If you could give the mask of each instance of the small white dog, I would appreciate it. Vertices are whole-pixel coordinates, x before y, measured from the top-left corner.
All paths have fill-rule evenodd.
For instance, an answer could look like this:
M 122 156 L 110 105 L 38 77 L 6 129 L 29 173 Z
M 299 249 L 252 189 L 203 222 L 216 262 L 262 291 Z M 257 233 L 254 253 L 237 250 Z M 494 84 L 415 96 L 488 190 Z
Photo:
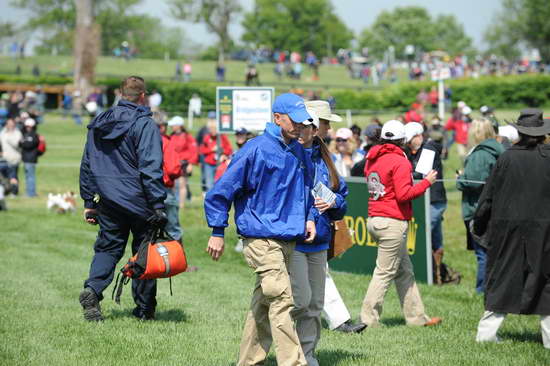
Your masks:
M 48 210 L 56 211 L 56 212 L 61 214 L 70 212 L 74 214 L 76 207 L 76 195 L 71 191 L 61 194 L 55 194 L 49 193 L 48 196 L 47 206 Z

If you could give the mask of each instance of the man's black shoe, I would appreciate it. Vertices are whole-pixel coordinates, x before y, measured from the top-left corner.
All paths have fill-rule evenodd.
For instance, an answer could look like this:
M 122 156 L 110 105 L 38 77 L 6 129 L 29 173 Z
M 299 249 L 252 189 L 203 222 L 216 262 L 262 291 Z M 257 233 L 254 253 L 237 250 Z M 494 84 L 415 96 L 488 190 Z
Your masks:
M 338 327 L 333 330 L 345 333 L 360 333 L 368 326 L 364 323 L 352 324 L 350 319 L 344 323 Z
M 80 293 L 79 298 L 80 303 L 83 308 L 84 319 L 88 321 L 103 321 L 104 319 L 101 312 L 101 309 L 98 298 L 94 290 L 87 287 Z
M 141 309 L 138 307 L 137 307 L 133 309 L 132 314 L 137 318 L 141 320 L 154 320 L 155 318 L 155 316 L 154 311 L 150 312 L 146 312 Z

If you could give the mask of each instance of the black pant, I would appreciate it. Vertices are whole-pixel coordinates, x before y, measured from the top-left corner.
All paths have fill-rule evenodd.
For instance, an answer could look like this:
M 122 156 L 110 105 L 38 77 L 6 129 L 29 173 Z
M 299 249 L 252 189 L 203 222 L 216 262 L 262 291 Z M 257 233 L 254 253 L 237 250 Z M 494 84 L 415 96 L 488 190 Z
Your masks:
M 103 297 L 102 292 L 110 285 L 113 280 L 116 265 L 123 256 L 130 231 L 133 237 L 132 246 L 132 254 L 135 254 L 143 240 L 149 236 L 149 227 L 145 220 L 130 216 L 126 214 L 117 212 L 109 208 L 108 209 L 99 210 L 98 218 L 100 229 L 94 247 L 95 253 L 90 268 L 89 277 L 84 283 L 84 287 L 91 287 L 102 301 Z M 154 312 L 156 305 L 156 280 L 134 280 L 132 282 L 132 295 L 137 306 L 144 312 Z

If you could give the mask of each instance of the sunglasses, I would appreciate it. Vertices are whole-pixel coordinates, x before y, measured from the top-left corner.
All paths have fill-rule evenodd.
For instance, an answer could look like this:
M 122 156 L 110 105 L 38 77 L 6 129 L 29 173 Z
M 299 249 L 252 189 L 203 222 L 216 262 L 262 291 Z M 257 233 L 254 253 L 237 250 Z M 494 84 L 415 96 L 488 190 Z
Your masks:
M 336 137 L 336 142 L 347 142 L 348 140 L 349 139 L 337 138 Z

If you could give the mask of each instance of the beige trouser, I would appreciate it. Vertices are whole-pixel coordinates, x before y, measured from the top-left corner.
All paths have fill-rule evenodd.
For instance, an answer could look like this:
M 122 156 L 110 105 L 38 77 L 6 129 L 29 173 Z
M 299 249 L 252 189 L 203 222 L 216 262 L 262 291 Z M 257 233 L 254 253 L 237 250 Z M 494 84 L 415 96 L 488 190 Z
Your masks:
M 409 257 L 406 246 L 407 238 L 408 222 L 385 217 L 372 217 L 368 219 L 367 229 L 377 243 L 378 247 L 376 266 L 361 309 L 361 321 L 371 327 L 379 326 L 379 320 L 382 313 L 384 298 L 392 281 L 394 281 L 407 325 L 423 325 L 430 319 L 425 313 L 423 305 L 418 288 L 415 282 L 412 264 Z
M 463 161 L 466 156 L 468 151 L 467 150 L 467 146 L 459 143 L 456 144 L 457 148 L 457 152 L 459 156 Z
M 497 335 L 497 332 L 505 318 L 507 314 L 503 313 L 497 313 L 490 311 L 485 311 L 479 323 L 476 338 L 476 342 L 501 342 Z M 541 331 L 544 347 L 550 349 L 550 315 L 545 316 L 541 316 L 540 319 Z
M 294 249 L 294 243 L 268 239 L 261 239 L 245 238 L 243 254 L 248 264 L 255 272 L 257 277 L 250 307 L 245 324 L 240 349 L 238 366 L 262 365 L 269 351 L 273 340 L 275 344 L 276 357 L 278 366 L 307 366 L 291 314 L 294 305 L 288 269 L 290 257 Z
M 315 356 L 315 349 L 319 341 L 321 333 L 321 314 L 324 304 L 326 271 L 327 265 L 327 251 L 325 250 L 318 252 L 305 253 L 296 250 L 291 254 L 290 265 L 290 274 L 294 304 L 294 308 L 292 312 L 293 317 L 296 321 L 297 332 L 308 366 L 318 366 L 319 364 Z

